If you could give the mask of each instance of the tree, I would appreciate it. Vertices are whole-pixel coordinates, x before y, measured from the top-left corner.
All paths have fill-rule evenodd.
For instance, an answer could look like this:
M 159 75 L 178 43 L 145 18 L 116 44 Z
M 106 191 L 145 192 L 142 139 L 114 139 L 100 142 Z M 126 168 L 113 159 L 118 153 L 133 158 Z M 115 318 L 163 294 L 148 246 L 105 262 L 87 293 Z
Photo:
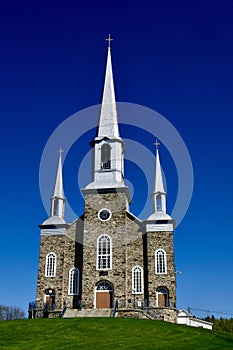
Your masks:
M 18 307 L 14 306 L 10 306 L 2 305 L 0 303 L 0 320 L 12 320 L 21 319 L 25 318 L 25 312 L 21 309 Z

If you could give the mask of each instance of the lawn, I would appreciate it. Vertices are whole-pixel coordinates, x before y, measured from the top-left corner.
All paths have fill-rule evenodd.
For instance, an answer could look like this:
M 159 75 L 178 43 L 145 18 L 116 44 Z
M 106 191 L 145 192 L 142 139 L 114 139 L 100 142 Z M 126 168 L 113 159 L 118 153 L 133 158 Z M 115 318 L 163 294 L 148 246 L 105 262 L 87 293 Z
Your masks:
M 233 349 L 233 335 L 226 333 L 211 331 L 157 321 L 134 319 L 106 318 L 75 318 L 73 319 L 44 319 L 5 321 L 0 321 L 0 349 L 41 350 L 55 350 L 67 349 L 71 350 L 84 349 L 92 350 L 95 349 L 133 349 L 137 350 L 150 349 L 170 349 L 174 350 L 191 349 L 195 350 L 208 349 L 212 350 L 217 349 L 221 350 L 228 349 Z

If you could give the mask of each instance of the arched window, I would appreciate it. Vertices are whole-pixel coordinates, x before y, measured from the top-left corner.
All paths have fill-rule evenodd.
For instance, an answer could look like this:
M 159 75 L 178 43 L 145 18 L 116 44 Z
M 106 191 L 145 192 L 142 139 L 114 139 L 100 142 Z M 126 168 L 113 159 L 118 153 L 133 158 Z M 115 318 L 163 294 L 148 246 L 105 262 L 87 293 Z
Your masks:
M 142 294 L 143 292 L 143 269 L 139 266 L 134 266 L 132 270 L 132 293 L 135 294 Z
M 160 287 L 156 290 L 157 298 L 157 306 L 160 307 L 168 307 L 169 305 L 169 298 L 168 289 L 165 287 Z
M 156 200 L 156 207 L 157 211 L 162 211 L 162 200 L 161 195 L 157 195 Z
M 111 149 L 110 145 L 105 143 L 101 148 L 101 169 L 111 169 Z
M 55 199 L 53 202 L 53 211 L 52 215 L 55 216 L 59 215 L 58 214 L 58 199 Z
M 56 254 L 52 252 L 51 252 L 47 254 L 46 258 L 45 275 L 47 277 L 54 277 L 56 274 Z
M 76 268 L 72 268 L 69 272 L 69 277 L 68 294 L 71 295 L 78 295 L 79 293 L 79 270 Z
M 155 253 L 155 273 L 158 274 L 165 274 L 167 273 L 166 258 L 166 252 L 162 249 L 157 249 Z
M 101 235 L 97 240 L 97 270 L 107 270 L 111 269 L 112 261 L 112 246 L 111 237 L 107 235 Z
M 113 287 L 112 286 L 109 282 L 105 281 L 100 281 L 102 282 L 99 282 L 96 288 L 97 291 L 103 291 L 107 290 L 109 291 L 113 291 Z

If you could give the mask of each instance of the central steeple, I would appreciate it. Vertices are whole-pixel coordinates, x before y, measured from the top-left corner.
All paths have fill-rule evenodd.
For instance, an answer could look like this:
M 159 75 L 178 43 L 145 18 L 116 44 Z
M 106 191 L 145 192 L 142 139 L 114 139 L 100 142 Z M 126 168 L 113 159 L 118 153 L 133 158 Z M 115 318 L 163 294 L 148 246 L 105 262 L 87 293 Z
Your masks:
M 84 189 L 100 189 L 127 188 L 124 183 L 124 141 L 120 138 L 118 124 L 116 103 L 113 78 L 110 43 L 112 39 L 109 34 L 108 41 L 109 43 L 108 48 L 103 93 L 98 126 L 97 131 L 97 135 L 92 142 L 94 149 L 93 176 L 93 181 Z
M 111 49 L 109 45 L 108 49 L 106 69 L 103 94 L 99 123 L 98 134 L 97 138 L 101 140 L 104 136 L 110 139 L 119 138 L 119 134 L 117 116 L 116 104 L 114 86 L 112 69 L 111 54 Z

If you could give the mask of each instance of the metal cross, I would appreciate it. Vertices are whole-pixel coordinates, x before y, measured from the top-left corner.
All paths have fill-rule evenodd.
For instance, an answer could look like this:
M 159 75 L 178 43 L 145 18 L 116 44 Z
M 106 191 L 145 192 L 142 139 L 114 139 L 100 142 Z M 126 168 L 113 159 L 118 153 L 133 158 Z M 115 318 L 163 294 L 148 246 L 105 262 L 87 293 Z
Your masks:
M 155 148 L 158 149 L 158 147 L 160 144 L 156 138 L 156 142 L 153 144 L 157 147 Z
M 60 153 L 60 157 L 61 155 L 64 151 L 61 146 L 58 152 Z
M 109 33 L 108 39 L 107 37 L 105 40 L 108 41 L 108 47 L 110 48 L 111 41 L 113 41 L 113 40 L 110 35 Z

